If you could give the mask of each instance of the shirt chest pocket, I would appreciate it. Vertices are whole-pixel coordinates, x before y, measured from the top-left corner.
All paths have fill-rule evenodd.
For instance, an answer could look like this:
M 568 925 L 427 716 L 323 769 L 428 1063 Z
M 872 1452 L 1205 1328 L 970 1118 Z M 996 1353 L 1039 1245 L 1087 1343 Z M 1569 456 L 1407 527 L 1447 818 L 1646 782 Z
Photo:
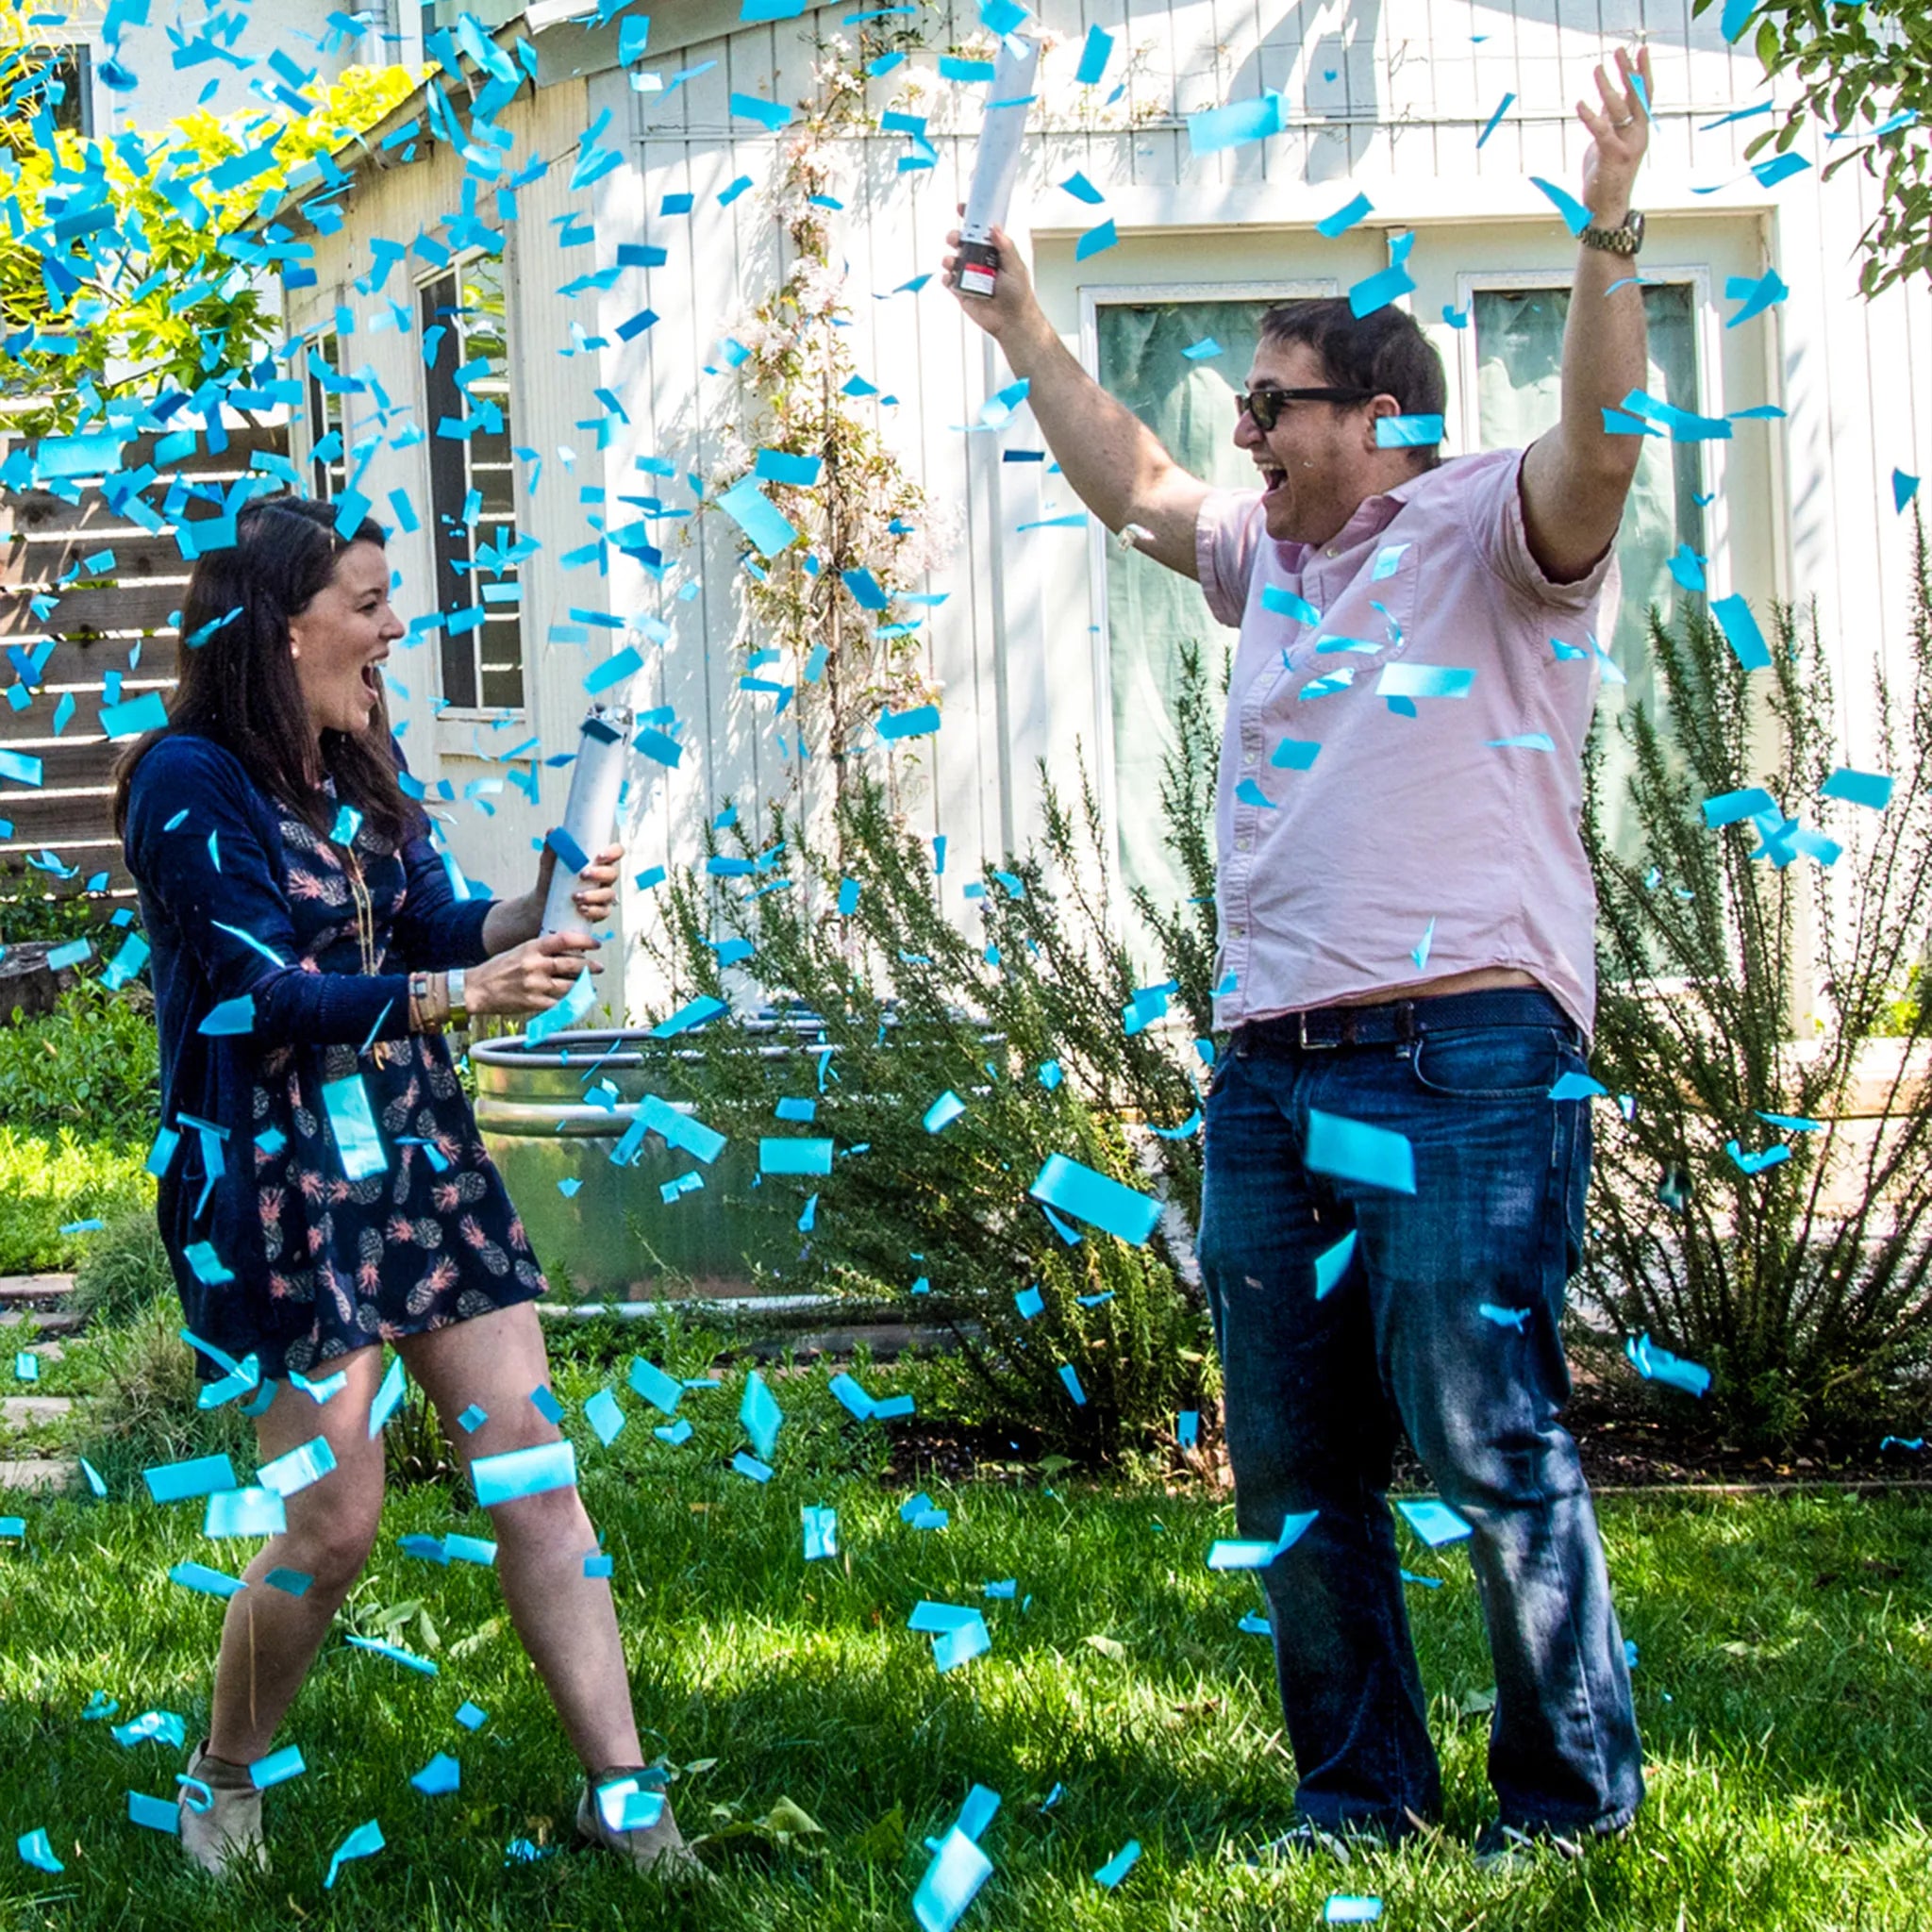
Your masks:
M 1380 667 L 1410 654 L 1416 641 L 1420 546 L 1392 528 L 1372 549 L 1322 614 L 1322 621 L 1293 654 L 1302 699 L 1314 699 L 1342 689 L 1374 688 Z

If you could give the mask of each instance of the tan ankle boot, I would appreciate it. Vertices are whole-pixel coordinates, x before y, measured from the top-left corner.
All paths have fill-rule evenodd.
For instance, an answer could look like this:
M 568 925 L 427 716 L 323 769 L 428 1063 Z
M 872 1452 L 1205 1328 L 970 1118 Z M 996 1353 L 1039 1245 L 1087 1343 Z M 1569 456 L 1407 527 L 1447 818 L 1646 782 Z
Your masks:
M 214 1877 L 228 1877 L 238 1867 L 250 1862 L 265 1872 L 269 1861 L 261 1825 L 261 1795 L 247 1768 L 210 1757 L 206 1740 L 194 1751 L 186 1774 L 207 1787 L 211 1798 L 206 1808 L 198 1808 L 199 1793 L 184 1787 L 179 1807 L 180 1838 L 183 1850 L 192 1861 Z
M 608 1770 L 586 1785 L 577 1808 L 576 1833 L 580 1842 L 605 1849 L 629 1860 L 640 1873 L 654 1872 L 661 1877 L 677 1882 L 708 1881 L 710 1875 L 684 1840 L 663 1789 L 661 1774 L 647 1771 Z M 631 1795 L 662 1797 L 661 1807 L 649 1824 L 622 1824 L 627 1800 Z

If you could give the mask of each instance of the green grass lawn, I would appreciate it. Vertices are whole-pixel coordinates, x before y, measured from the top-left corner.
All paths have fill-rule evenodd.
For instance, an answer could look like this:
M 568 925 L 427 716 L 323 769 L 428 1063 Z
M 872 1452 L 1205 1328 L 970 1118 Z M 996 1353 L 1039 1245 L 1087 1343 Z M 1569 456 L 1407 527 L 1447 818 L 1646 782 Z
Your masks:
M 120 1700 L 119 1718 L 172 1709 L 199 1736 L 220 1604 L 165 1580 L 181 1557 L 237 1571 L 244 1550 L 201 1539 L 201 1507 L 129 1501 L 124 1465 L 109 1504 L 0 1497 L 28 1533 L 0 1545 L 0 1927 L 591 1926 L 631 1922 L 728 1928 L 910 1926 L 909 1893 L 974 1781 L 1005 1800 L 982 1841 L 996 1869 L 964 1927 L 1315 1926 L 1329 1891 L 1379 1894 L 1388 1927 L 1877 1928 L 1925 1924 L 1932 1773 L 1932 1505 L 1916 1496 L 1614 1497 L 1602 1509 L 1651 1762 L 1651 1796 L 1636 1835 L 1575 1868 L 1479 1876 L 1466 1847 L 1487 1814 L 1483 1721 L 1457 1708 L 1491 1684 L 1467 1559 L 1408 1548 L 1409 1567 L 1444 1579 L 1410 1598 L 1447 1774 L 1449 1817 L 1437 1839 L 1350 1866 L 1252 1874 L 1228 1857 L 1286 1823 L 1292 1786 L 1266 1641 L 1236 1628 L 1258 1599 L 1252 1580 L 1209 1574 L 1202 1558 L 1233 1512 L 1212 1491 L 998 1471 L 963 1484 L 924 1483 L 951 1524 L 918 1533 L 897 1514 L 912 1485 L 881 1481 L 883 1429 L 844 1423 L 817 1372 L 774 1383 L 789 1418 L 769 1486 L 729 1474 L 739 1388 L 686 1397 L 699 1430 L 681 1449 L 657 1442 L 642 1405 L 609 1451 L 576 1424 L 586 1497 L 612 1555 L 646 1746 L 689 1768 L 674 1790 L 687 1833 L 762 1818 L 788 1797 L 824 1829 L 791 1842 L 741 1831 L 709 1850 L 719 1884 L 679 1902 L 608 1861 L 571 1852 L 506 1867 L 509 1840 L 567 1840 L 576 1773 L 484 1571 L 407 1558 L 399 1535 L 489 1526 L 433 1486 L 393 1495 L 378 1554 L 351 1610 L 364 1624 L 414 1601 L 395 1637 L 441 1664 L 433 1679 L 331 1641 L 284 1735 L 304 1749 L 308 1772 L 267 1798 L 274 1870 L 218 1890 L 187 1869 L 172 1841 L 126 1822 L 126 1791 L 170 1794 L 182 1754 L 152 1741 L 124 1749 L 81 1712 L 96 1690 Z M 942 1676 L 906 1617 L 921 1597 L 982 1607 L 992 1652 Z M 803 1562 L 799 1507 L 836 1506 L 843 1559 Z M 330 1850 L 373 1817 L 389 1844 L 323 1890 Z M 425 1800 L 406 1782 L 438 1750 L 461 1759 L 461 1792 Z M 67 1872 L 44 1875 L 13 1857 L 12 1838 L 44 1826 Z M 1116 1893 L 1089 1875 L 1133 1838 L 1145 1852 Z M 578 1402 L 611 1374 L 583 1361 L 558 1374 L 559 1392 Z M 491 1713 L 474 1738 L 452 1722 L 465 1697 Z M 1011 1576 L 1020 1601 L 986 1600 L 982 1585 Z

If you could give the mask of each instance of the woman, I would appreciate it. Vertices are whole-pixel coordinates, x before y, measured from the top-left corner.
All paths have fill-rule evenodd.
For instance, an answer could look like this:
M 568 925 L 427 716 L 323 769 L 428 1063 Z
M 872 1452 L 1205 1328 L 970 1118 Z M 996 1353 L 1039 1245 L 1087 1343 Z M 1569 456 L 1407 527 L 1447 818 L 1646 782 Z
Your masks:
M 594 939 L 538 930 L 555 855 L 546 852 L 535 890 L 516 901 L 459 900 L 401 774 L 377 669 L 400 636 L 380 527 L 369 521 L 342 538 L 333 506 L 275 497 L 238 513 L 235 545 L 199 558 L 184 603 L 181 676 L 167 725 L 134 744 L 117 774 L 116 823 L 141 892 L 161 1041 L 160 1224 L 208 1380 L 252 1357 L 272 1399 L 251 1401 L 263 1464 L 325 1439 L 334 1468 L 285 1498 L 286 1525 L 249 1565 L 225 1619 L 208 1736 L 192 1758 L 179 1821 L 184 1849 L 214 1874 L 267 1857 L 251 1766 L 264 1755 L 371 1549 L 384 1500 L 384 1445 L 369 1425 L 388 1341 L 435 1404 L 446 1436 L 467 1462 L 559 1440 L 533 1401 L 549 1380 L 534 1301 L 547 1287 L 461 1092 L 442 1029 L 469 1014 L 529 1015 L 551 1008 L 581 975 Z M 609 1584 L 585 1572 L 597 1541 L 575 1487 L 517 1497 L 493 1508 L 506 1605 L 589 1777 L 576 1822 L 581 1839 L 672 1873 L 695 1868 L 654 1773 L 643 1770 Z M 619 851 L 609 849 L 584 872 L 575 903 L 593 921 L 611 908 Z

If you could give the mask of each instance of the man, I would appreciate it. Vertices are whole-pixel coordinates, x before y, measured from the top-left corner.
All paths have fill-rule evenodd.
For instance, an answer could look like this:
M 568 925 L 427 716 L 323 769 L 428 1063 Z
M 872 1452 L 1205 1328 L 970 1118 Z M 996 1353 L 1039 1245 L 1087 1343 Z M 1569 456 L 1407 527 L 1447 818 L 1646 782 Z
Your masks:
M 1226 1425 L 1242 1536 L 1289 1543 L 1263 1572 L 1298 1782 L 1295 1826 L 1272 1851 L 1346 1855 L 1350 1838 L 1394 1841 L 1441 1816 L 1441 1794 L 1386 1495 L 1392 1445 L 1405 1429 L 1445 1502 L 1465 1520 L 1496 1674 L 1489 1768 L 1501 1810 L 1476 1842 L 1485 1863 L 1622 1832 L 1641 1802 L 1641 1762 L 1621 1637 L 1576 1446 L 1557 1420 L 1570 1387 L 1558 1332 L 1566 1279 L 1577 1263 L 1591 1155 L 1588 1101 L 1551 1094 L 1582 1068 L 1593 1001 L 1593 891 L 1579 835 L 1582 748 L 1596 688 L 1595 641 L 1615 607 L 1614 544 L 1639 443 L 1606 432 L 1603 412 L 1645 385 L 1648 360 L 1630 193 L 1648 139 L 1649 58 L 1620 55 L 1579 116 L 1592 139 L 1582 168 L 1587 208 L 1564 341 L 1560 423 L 1528 449 L 1439 460 L 1378 425 L 1442 411 L 1441 364 L 1409 317 L 1390 308 L 1357 320 L 1345 302 L 1293 303 L 1266 318 L 1233 433 L 1261 472 L 1261 491 L 1210 491 L 1078 367 L 1040 309 L 1018 255 L 1004 238 L 995 296 L 961 305 L 1001 345 L 1066 476 L 1092 511 L 1173 570 L 1198 578 L 1217 618 L 1238 628 L 1217 801 L 1222 1024 L 1233 1030 L 1209 1091 L 1201 1258 L 1224 1368 Z

